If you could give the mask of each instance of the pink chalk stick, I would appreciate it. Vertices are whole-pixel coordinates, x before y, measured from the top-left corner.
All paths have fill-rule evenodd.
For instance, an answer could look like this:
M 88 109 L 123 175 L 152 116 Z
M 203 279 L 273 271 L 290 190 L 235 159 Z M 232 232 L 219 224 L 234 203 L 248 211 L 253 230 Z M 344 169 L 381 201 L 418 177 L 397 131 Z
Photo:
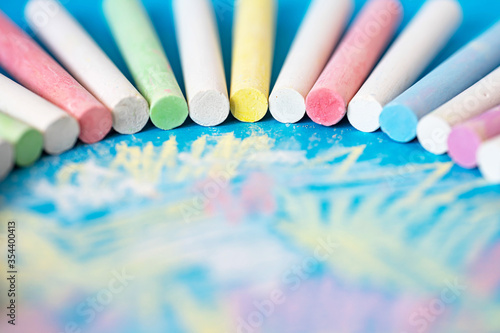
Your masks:
M 464 123 L 458 125 L 453 128 L 448 138 L 448 152 L 453 161 L 464 168 L 475 168 L 477 165 L 477 152 L 481 144 L 486 141 L 500 135 L 500 105 L 483 114 Z
M 312 120 L 321 125 L 330 126 L 340 122 L 345 115 L 347 105 L 354 96 L 368 76 L 390 41 L 401 21 L 403 12 L 401 4 L 398 0 L 371 0 L 363 9 L 346 35 L 307 97 L 306 102 L 307 113 Z
M 81 130 L 80 139 L 86 143 L 94 143 L 103 139 L 112 127 L 112 117 L 111 112 L 83 87 L 53 59 L 33 40 L 0 11 L 0 65 L 6 69 L 13 78 L 30 90 L 61 108 L 78 120 Z

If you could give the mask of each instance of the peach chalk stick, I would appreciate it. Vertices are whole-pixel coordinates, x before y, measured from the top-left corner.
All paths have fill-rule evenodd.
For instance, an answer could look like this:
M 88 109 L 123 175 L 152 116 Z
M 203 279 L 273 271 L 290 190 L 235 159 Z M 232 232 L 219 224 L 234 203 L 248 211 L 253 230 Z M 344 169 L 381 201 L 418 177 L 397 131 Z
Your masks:
M 277 81 L 269 98 L 269 108 L 272 115 L 275 119 L 283 123 L 295 123 L 302 119 L 306 112 L 305 99 L 324 68 L 346 25 L 352 14 L 353 6 L 352 0 L 314 0 L 311 4 L 291 47 Z
M 457 29 L 462 20 L 462 10 L 457 0 L 428 0 L 393 44 L 349 104 L 347 116 L 351 124 L 357 129 L 364 132 L 374 132 L 380 128 L 379 118 L 384 106 L 407 89 L 415 82 L 425 69 L 446 44 Z
M 80 131 L 78 122 L 64 111 L 46 100 L 20 85 L 0 74 L 0 112 L 23 122 L 41 132 L 44 138 L 44 148 L 47 153 L 54 155 L 62 153 L 73 147 L 78 138 Z
M 84 143 L 94 143 L 103 139 L 112 127 L 112 119 L 110 111 L 87 91 L 31 38 L 0 12 L 0 65 L 15 79 L 24 86 L 67 112 L 78 120 L 81 129 L 80 138 Z
M 8 174 L 12 169 L 14 164 L 14 150 L 11 144 L 8 142 L 4 140 L 0 139 L 0 181 L 2 181 Z
M 483 143 L 478 150 L 477 157 L 479 168 L 483 176 L 489 181 L 495 183 L 500 183 L 500 136 L 496 136 L 496 137 Z
M 457 164 L 465 168 L 475 168 L 477 165 L 477 153 L 479 148 L 482 143 L 499 135 L 500 135 L 500 105 L 483 114 L 453 128 L 448 138 L 449 155 Z
M 329 62 L 307 97 L 306 102 L 307 115 L 315 122 L 322 125 L 329 126 L 336 124 L 345 116 L 347 105 L 351 100 L 363 83 L 389 43 L 401 21 L 403 12 L 401 4 L 398 0 L 371 0 L 362 10 Z
M 219 35 L 214 10 L 210 0 L 174 0 L 173 4 L 174 8 L 176 27 L 188 99 L 190 117 L 196 123 L 203 126 L 215 126 L 224 122 L 229 115 L 230 107 Z
M 448 137 L 453 127 L 475 117 L 500 104 L 500 66 L 498 68 L 469 88 L 432 112 L 422 118 L 417 125 L 417 136 L 424 149 L 434 154 L 439 155 L 446 153 L 448 150 Z
M 149 119 L 149 107 L 146 100 L 126 78 L 83 28 L 56 0 L 30 0 L 25 9 L 25 16 L 31 28 L 72 75 L 89 91 L 112 112 L 113 122 L 113 129 L 122 134 L 134 134 L 141 130 L 146 124 Z

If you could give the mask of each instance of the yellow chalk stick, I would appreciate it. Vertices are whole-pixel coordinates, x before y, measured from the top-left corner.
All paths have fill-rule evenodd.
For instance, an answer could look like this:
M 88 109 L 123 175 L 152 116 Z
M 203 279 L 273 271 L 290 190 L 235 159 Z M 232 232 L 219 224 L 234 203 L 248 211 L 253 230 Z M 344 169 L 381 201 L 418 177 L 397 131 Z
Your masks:
M 275 5 L 274 0 L 238 0 L 235 15 L 235 24 L 233 45 L 233 55 L 231 93 L 230 100 L 232 114 L 239 120 L 245 122 L 255 122 L 261 120 L 265 115 L 268 109 L 268 102 L 272 63 L 273 59 L 275 27 Z

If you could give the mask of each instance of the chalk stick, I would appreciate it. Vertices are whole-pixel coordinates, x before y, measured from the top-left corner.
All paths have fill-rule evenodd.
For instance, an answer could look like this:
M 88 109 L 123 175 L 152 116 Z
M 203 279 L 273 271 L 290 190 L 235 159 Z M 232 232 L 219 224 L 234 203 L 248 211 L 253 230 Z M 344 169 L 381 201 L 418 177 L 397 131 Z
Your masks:
M 11 144 L 8 142 L 0 138 L 0 181 L 2 181 L 8 174 L 12 169 L 14 164 L 14 150 Z
M 232 114 L 237 119 L 244 122 L 256 122 L 263 118 L 267 112 L 274 44 L 275 24 L 275 0 L 240 0 L 236 2 L 233 43 L 233 56 L 230 104 Z
M 500 104 L 500 67 L 463 92 L 440 107 L 422 118 L 417 125 L 417 135 L 423 147 L 428 151 L 436 155 L 445 154 L 448 150 L 448 137 L 453 127 L 485 112 L 495 106 Z
M 217 126 L 226 120 L 230 112 L 230 108 L 221 47 L 215 14 L 210 0 L 174 0 L 174 7 L 176 28 L 188 101 L 190 118 L 196 123 L 203 126 Z
M 308 116 L 315 122 L 322 125 L 329 126 L 336 124 L 345 116 L 347 105 L 361 86 L 371 71 L 393 36 L 402 19 L 402 6 L 398 0 L 371 0 L 365 6 L 347 33 L 319 78 L 306 98 L 306 108 Z
M 80 138 L 84 143 L 94 143 L 103 139 L 112 127 L 112 119 L 110 111 L 87 91 L 31 38 L 0 12 L 0 65 L 15 79 L 24 86 L 67 112 L 78 120 L 81 129 Z
M 43 137 L 41 133 L 33 128 L 15 119 L 4 114 L 0 112 L 0 138 L 11 143 L 15 151 L 15 161 L 18 166 L 25 167 L 31 165 L 40 158 L 43 148 Z
M 25 9 L 25 16 L 31 28 L 69 72 L 90 92 L 112 112 L 113 128 L 121 134 L 134 134 L 141 130 L 146 124 L 149 118 L 149 111 L 147 102 L 80 25 L 56 0 L 30 0 Z
M 500 136 L 496 136 L 496 137 L 485 142 L 481 144 L 478 150 L 477 157 L 479 168 L 483 176 L 489 181 L 495 183 L 500 183 Z
M 36 129 L 42 133 L 44 140 L 44 149 L 48 154 L 56 155 L 66 151 L 73 147 L 77 140 L 80 132 L 78 122 L 64 111 L 29 90 L 0 74 L 0 112 L 18 120 Z
M 486 141 L 500 135 L 500 105 L 474 118 L 456 126 L 452 129 L 448 139 L 449 156 L 459 165 L 465 168 L 475 168 L 477 165 L 477 152 L 481 144 Z
M 296 123 L 304 117 L 306 110 L 305 99 L 324 68 L 346 25 L 352 13 L 353 7 L 353 0 L 314 0 L 310 5 L 292 45 L 269 99 L 269 109 L 274 118 L 283 123 Z
M 188 107 L 157 34 L 145 9 L 138 0 L 105 0 L 103 4 L 104 12 L 112 32 L 137 86 L 150 105 L 150 117 L 154 125 L 161 129 L 168 130 L 175 128 L 183 124 L 188 115 Z
M 374 132 L 380 128 L 379 118 L 383 108 L 386 104 L 410 87 L 418 78 L 435 57 L 443 48 L 460 25 L 462 18 L 462 9 L 456 0 L 430 0 L 424 4 L 421 9 L 397 39 L 349 104 L 347 116 L 351 124 L 357 129 L 364 132 Z
M 458 51 L 430 73 L 396 98 L 385 107 L 380 116 L 380 124 L 383 131 L 392 139 L 399 142 L 409 142 L 417 136 L 417 126 L 419 119 L 442 105 L 468 88 L 500 65 L 500 23 L 497 24 Z

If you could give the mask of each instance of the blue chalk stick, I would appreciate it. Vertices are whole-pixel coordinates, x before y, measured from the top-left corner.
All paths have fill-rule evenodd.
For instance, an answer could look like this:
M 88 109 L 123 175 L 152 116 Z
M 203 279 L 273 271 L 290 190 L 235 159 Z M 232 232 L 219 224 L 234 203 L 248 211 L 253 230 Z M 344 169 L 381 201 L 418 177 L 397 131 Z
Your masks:
M 419 119 L 447 102 L 477 82 L 500 65 L 500 21 L 484 33 L 458 51 L 434 70 L 391 102 L 384 108 L 380 116 L 380 124 L 383 131 L 392 139 L 399 142 L 409 142 L 416 137 L 416 130 Z

